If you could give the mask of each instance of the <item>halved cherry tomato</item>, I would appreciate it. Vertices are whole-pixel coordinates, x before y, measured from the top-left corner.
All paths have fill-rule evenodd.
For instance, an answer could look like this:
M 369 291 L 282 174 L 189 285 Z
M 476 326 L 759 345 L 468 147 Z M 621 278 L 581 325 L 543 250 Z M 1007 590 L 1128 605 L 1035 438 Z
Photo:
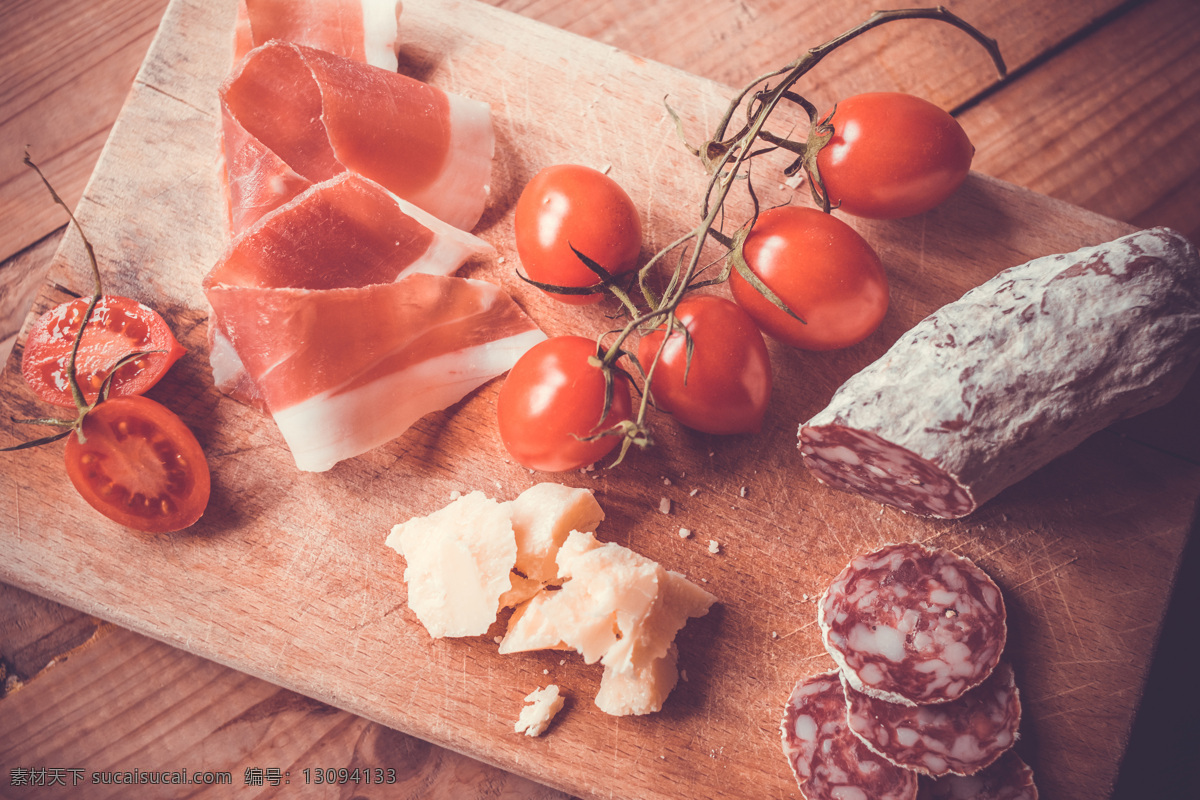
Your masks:
M 654 370 L 650 391 L 659 407 L 674 416 L 681 424 L 698 431 L 716 434 L 752 433 L 759 431 L 770 398 L 772 374 L 767 348 L 762 336 L 751 317 L 734 302 L 715 295 L 693 295 L 681 300 L 674 313 L 691 336 L 693 345 L 690 363 L 687 354 L 687 337 L 678 330 L 670 336 Z M 649 370 L 665 337 L 665 326 L 642 337 L 638 347 L 638 358 L 644 370 Z
M 170 532 L 190 526 L 203 515 L 210 496 L 210 473 L 202 450 L 193 433 L 178 416 L 157 402 L 141 396 L 126 396 L 103 401 L 87 414 L 81 425 L 85 440 L 82 444 L 74 431 L 67 438 L 65 461 L 68 476 L 78 492 L 91 506 L 108 518 L 128 527 L 147 532 Z
M 831 204 L 854 216 L 879 219 L 907 217 L 928 211 L 946 200 L 962 183 L 969 171 L 975 149 L 960 124 L 943 109 L 921 98 L 902 93 L 882 92 L 853 96 L 838 103 L 832 115 L 833 137 L 818 153 L 817 164 Z
M 87 402 L 94 401 L 104 380 L 122 358 L 137 352 L 164 351 L 138 358 L 119 369 L 110 383 L 110 396 L 139 395 L 150 389 L 185 352 L 161 316 L 143 304 L 123 296 L 103 295 L 98 302 L 81 341 L 76 362 L 76 377 Z M 22 375 L 33 391 L 44 401 L 61 406 L 75 406 L 68 383 L 67 367 L 72 347 L 90 298 L 84 297 L 63 303 L 40 316 L 29 331 L 22 360 Z
M 879 257 L 865 240 L 845 222 L 813 208 L 786 206 L 762 211 L 744 243 L 743 254 L 750 269 L 799 319 L 795 319 L 769 300 L 735 270 L 728 281 L 735 299 L 767 335 L 792 346 L 810 350 L 827 350 L 847 347 L 861 341 L 878 327 L 888 308 L 888 282 Z
M 571 249 L 578 250 L 614 276 L 629 272 L 636 266 L 641 244 L 641 224 L 637 209 L 630 197 L 613 179 L 594 169 L 577 165 L 557 165 L 543 169 L 526 186 L 517 202 L 514 223 L 518 255 L 529 278 L 540 283 L 566 287 L 588 287 L 601 280 Z M 604 297 L 600 292 L 578 295 L 551 293 L 551 297 L 569 304 L 580 305 L 598 302 Z
M 497 398 L 497 413 L 500 436 L 509 453 L 524 467 L 539 471 L 560 472 L 590 465 L 610 453 L 621 441 L 620 436 L 604 436 L 592 441 L 582 439 L 633 417 L 629 378 L 614 372 L 614 393 L 608 413 L 601 422 L 604 405 L 605 383 L 602 371 L 588 362 L 596 353 L 596 341 L 581 336 L 558 336 L 543 341 L 526 352 L 509 372 Z

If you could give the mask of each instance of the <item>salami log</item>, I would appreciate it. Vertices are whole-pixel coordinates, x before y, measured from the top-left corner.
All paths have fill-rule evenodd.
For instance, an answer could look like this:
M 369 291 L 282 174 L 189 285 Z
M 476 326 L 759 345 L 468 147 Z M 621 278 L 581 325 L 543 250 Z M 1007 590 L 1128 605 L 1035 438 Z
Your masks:
M 925 516 L 958 519 L 1109 424 L 1163 404 L 1177 395 L 1200 361 L 1200 259 L 1194 246 L 1176 232 L 1159 227 L 1071 253 L 1043 257 L 1010 269 L 928 316 L 900 338 L 886 354 L 841 385 L 828 406 L 799 428 L 799 446 L 805 463 L 823 483 Z
M 847 725 L 845 696 L 837 672 L 830 672 L 812 676 L 797 683 L 786 704 L 781 726 L 782 746 L 802 794 L 808 800 L 843 800 L 847 798 L 869 798 L 873 800 L 914 800 L 918 789 L 917 773 L 897 767 L 871 751 L 851 733 Z
M 818 603 L 818 620 L 826 648 L 854 689 L 895 704 L 916 705 L 950 702 L 984 681 L 998 664 L 1006 639 L 1006 612 L 1001 592 L 994 582 L 972 562 L 945 550 L 933 549 L 917 543 L 897 543 L 854 558 L 832 582 Z
M 1017 738 L 1021 709 L 1012 667 L 1003 661 L 984 682 L 954 701 L 934 705 L 906 706 L 875 699 L 846 686 L 848 726 L 870 749 L 897 765 L 934 777 L 950 774 L 973 775 L 989 765 L 1012 747 Z
M 934 780 L 920 779 L 918 800 L 1039 800 L 1032 769 L 1014 752 L 1009 751 L 989 767 L 975 775 L 967 777 L 951 775 Z

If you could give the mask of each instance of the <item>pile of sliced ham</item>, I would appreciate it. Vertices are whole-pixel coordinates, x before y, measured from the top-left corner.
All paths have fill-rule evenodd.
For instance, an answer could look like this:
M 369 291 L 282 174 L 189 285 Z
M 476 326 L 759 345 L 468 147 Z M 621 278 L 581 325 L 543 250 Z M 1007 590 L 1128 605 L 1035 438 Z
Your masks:
M 493 253 L 491 246 L 468 232 L 479 221 L 488 195 L 494 140 L 489 107 L 396 73 L 396 20 L 400 5 L 394 0 L 241 0 L 236 33 L 237 64 L 221 88 L 223 146 L 231 243 L 203 282 L 210 307 L 210 359 L 219 389 L 272 415 L 301 470 L 322 471 L 397 437 L 421 417 L 449 406 L 508 368 L 544 335 L 503 290 L 488 283 L 453 276 L 466 261 Z

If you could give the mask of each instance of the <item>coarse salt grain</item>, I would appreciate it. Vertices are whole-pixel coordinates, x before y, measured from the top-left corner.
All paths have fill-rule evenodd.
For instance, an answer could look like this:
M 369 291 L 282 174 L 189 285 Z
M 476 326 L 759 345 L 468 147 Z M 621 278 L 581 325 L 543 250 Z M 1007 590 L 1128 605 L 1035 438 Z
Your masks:
M 660 499 L 659 508 L 660 513 L 665 514 L 669 514 L 671 510 L 671 502 L 669 498 L 664 497 Z

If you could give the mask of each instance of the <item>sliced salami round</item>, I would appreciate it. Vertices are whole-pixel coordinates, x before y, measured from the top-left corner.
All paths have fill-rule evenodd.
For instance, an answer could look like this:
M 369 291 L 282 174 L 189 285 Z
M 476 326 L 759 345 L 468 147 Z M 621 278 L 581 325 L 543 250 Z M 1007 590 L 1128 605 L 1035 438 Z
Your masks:
M 942 549 L 932 549 L 918 543 L 898 543 L 854 558 L 829 586 L 819 602 L 818 619 L 825 646 L 855 690 L 889 702 L 910 705 L 942 703 L 956 699 L 985 680 L 997 665 L 1006 640 L 1006 611 L 999 587 L 971 561 Z
M 973 775 L 989 765 L 1011 748 L 1017 739 L 1021 708 L 1012 668 L 1002 661 L 989 678 L 954 701 L 934 705 L 904 706 L 873 698 L 846 686 L 848 726 L 872 750 L 897 765 L 934 777 L 950 774 Z
M 842 384 L 826 407 L 799 428 L 799 445 L 805 465 L 825 484 L 924 516 L 958 519 L 1111 423 L 1164 404 L 1178 394 L 1200 361 L 1200 260 L 1195 247 L 1177 232 L 1159 227 L 1067 254 L 1046 256 L 1007 270 L 925 318 L 905 334 L 884 355 Z
M 782 747 L 805 800 L 915 800 L 917 792 L 917 773 L 896 766 L 869 750 L 847 727 L 846 702 L 841 680 L 835 671 L 812 676 L 797 683 L 786 704 L 781 725 Z
M 1010 751 L 984 770 L 970 777 L 949 775 L 935 780 L 921 778 L 918 800 L 1039 800 L 1032 770 L 1014 751 Z

